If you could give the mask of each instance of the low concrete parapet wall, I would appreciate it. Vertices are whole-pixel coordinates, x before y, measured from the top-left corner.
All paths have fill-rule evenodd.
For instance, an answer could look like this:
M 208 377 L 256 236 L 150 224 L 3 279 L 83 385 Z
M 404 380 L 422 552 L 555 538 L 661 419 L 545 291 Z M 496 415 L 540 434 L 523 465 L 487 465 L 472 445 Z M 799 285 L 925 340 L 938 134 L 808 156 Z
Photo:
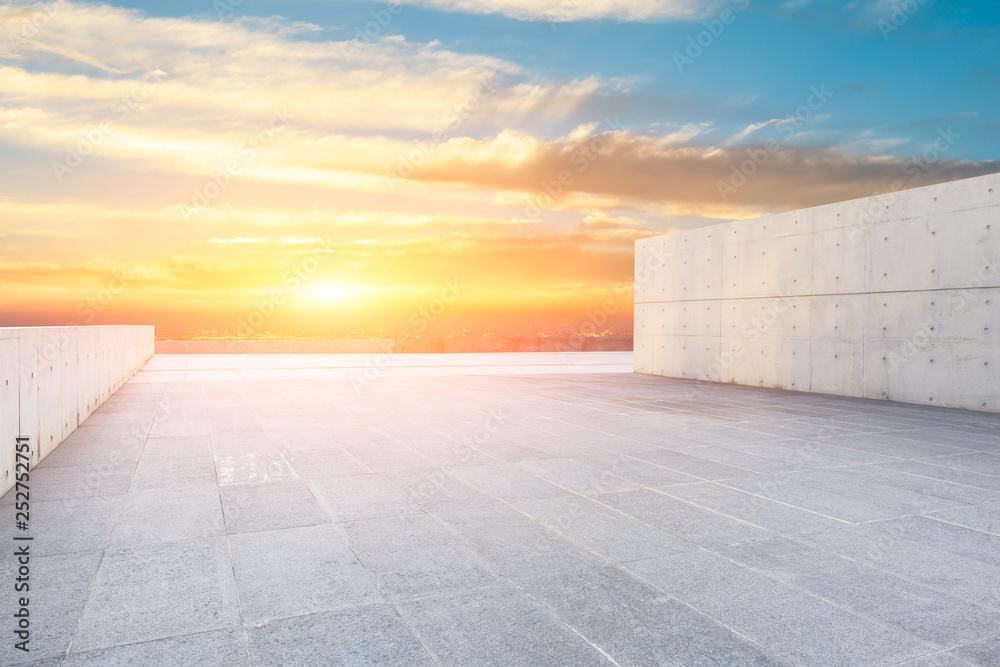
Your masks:
M 85 326 L 65 327 L 0 328 L 0 495 L 13 487 L 15 475 L 15 439 L 20 436 L 28 437 L 30 445 L 30 463 L 32 467 L 50 453 L 91 414 L 143 366 L 153 354 L 154 326 Z
M 635 372 L 649 374 L 997 412 L 1000 408 L 1000 173 L 792 212 L 710 226 L 636 241 Z

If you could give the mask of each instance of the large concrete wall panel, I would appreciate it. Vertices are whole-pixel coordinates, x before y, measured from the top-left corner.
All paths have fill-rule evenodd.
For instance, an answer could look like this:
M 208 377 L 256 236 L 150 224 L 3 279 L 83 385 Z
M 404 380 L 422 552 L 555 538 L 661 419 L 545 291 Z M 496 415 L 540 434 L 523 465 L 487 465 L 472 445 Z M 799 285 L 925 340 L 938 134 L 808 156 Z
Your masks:
M 811 341 L 809 379 L 809 391 L 828 394 L 855 396 L 862 396 L 864 392 L 864 343 L 861 339 L 831 338 L 813 338 Z
M 654 369 L 652 358 L 653 336 L 649 334 L 635 337 L 635 343 L 633 349 L 634 369 L 636 373 L 652 374 Z
M 844 225 L 815 231 L 812 240 L 812 253 L 813 270 L 812 293 L 816 295 L 840 295 L 868 291 L 869 259 L 867 254 L 857 252 L 855 245 L 857 228 Z
M 32 467 L 50 453 L 153 355 L 153 326 L 100 326 L 85 327 L 0 328 L 0 436 L 2 440 L 0 459 L 0 495 L 10 489 L 14 482 L 14 439 L 19 436 L 29 437 L 31 446 L 30 461 Z
M 810 334 L 813 339 L 861 340 L 865 332 L 865 324 L 870 306 L 870 297 L 865 294 L 839 294 L 835 295 L 821 295 L 803 299 L 811 304 L 810 309 L 811 319 Z
M 78 395 L 77 408 L 80 422 L 84 421 L 94 412 L 101 402 L 100 395 L 98 348 L 96 336 L 90 331 L 85 334 L 79 336 L 77 340 L 78 352 Z
M 40 437 L 39 408 L 41 384 L 40 380 L 39 359 L 40 335 L 36 335 L 20 337 L 18 349 L 19 395 L 18 426 L 19 434 L 29 438 L 31 450 L 31 466 L 40 461 Z
M 636 242 L 635 372 L 1000 412 L 1000 199 L 1000 175 L 993 175 L 718 225 L 641 240 Z
M 14 442 L 19 435 L 18 415 L 20 403 L 19 388 L 20 383 L 19 370 L 19 338 L 4 335 L 0 328 L 0 442 L 8 444 L 0 449 L 0 466 L 2 466 L 2 476 L 0 482 L 1 488 L 9 488 L 13 483 L 15 456 Z

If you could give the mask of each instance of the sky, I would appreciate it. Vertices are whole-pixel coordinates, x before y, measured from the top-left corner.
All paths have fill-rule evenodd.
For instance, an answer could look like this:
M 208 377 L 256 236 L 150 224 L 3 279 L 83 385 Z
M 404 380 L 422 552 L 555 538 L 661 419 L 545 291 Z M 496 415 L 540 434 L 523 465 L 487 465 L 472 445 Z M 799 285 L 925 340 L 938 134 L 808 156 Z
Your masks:
M 1000 2 L 929 0 L 404 0 L 398 3 L 343 0 L 178 0 L 174 2 L 0 2 L 0 326 L 153 323 L 160 338 L 211 332 L 225 336 L 344 336 L 632 332 L 633 243 L 638 238 L 1000 171 Z

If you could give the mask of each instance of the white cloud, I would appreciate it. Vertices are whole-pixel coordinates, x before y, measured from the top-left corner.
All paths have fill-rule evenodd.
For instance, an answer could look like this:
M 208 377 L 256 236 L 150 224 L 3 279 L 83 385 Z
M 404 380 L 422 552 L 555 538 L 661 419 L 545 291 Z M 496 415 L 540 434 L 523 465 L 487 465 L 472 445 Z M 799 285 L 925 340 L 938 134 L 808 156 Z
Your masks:
M 444 10 L 482 14 L 499 14 L 519 20 L 561 22 L 608 19 L 621 21 L 642 22 L 700 19 L 706 16 L 723 3 L 718 0 L 401 0 L 401 4 L 415 4 Z
M 429 135 L 438 130 L 452 137 L 458 128 L 471 125 L 493 134 L 523 116 L 562 118 L 602 91 L 620 84 L 591 77 L 576 81 L 550 81 L 511 62 L 486 55 L 457 53 L 434 43 L 412 43 L 396 35 L 372 42 L 319 40 L 314 26 L 271 19 L 220 21 L 145 16 L 141 12 L 102 5 L 62 2 L 35 5 L 0 21 L 0 57 L 9 61 L 0 71 L 0 96 L 7 112 L 25 110 L 46 115 L 46 122 L 79 127 L 104 119 L 115 101 L 132 93 L 138 79 L 150 71 L 163 71 L 154 90 L 143 96 L 140 113 L 128 118 L 129 127 L 169 128 L 173 141 L 197 140 L 196 135 L 218 137 L 232 131 L 255 131 L 279 108 L 288 108 L 298 129 L 310 128 L 318 134 Z M 45 17 L 37 28 L 27 21 L 33 16 Z M 30 40 L 21 35 L 31 25 Z

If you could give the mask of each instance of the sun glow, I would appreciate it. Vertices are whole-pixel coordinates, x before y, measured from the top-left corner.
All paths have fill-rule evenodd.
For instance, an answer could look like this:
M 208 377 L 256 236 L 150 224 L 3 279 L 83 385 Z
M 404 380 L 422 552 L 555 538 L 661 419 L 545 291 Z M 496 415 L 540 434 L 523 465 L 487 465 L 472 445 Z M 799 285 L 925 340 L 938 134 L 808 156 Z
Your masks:
M 342 301 L 357 296 L 363 292 L 363 290 L 355 286 L 331 283 L 326 283 L 310 287 L 306 292 L 315 299 L 325 301 Z

